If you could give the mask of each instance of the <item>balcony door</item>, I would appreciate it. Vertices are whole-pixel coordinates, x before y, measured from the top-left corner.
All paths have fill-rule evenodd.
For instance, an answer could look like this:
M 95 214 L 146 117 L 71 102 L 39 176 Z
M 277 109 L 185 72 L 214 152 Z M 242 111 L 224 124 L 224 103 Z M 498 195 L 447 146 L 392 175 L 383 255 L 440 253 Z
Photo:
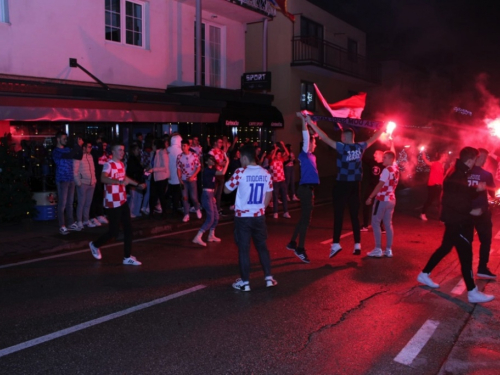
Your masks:
M 202 44 L 201 51 L 201 85 L 215 87 L 225 87 L 226 83 L 225 45 L 225 28 L 219 25 L 211 24 L 203 21 L 201 31 Z M 194 55 L 195 59 L 195 78 L 198 67 L 196 61 L 196 31 L 195 33 L 195 41 L 194 45 L 195 51 Z

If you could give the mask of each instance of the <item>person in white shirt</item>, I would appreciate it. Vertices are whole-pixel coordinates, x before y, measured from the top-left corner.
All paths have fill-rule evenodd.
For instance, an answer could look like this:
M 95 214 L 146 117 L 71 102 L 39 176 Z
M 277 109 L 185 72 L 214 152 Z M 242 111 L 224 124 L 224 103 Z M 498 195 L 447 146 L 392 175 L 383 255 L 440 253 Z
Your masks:
M 278 284 L 271 274 L 271 261 L 266 242 L 267 236 L 267 230 L 265 218 L 265 210 L 272 196 L 273 186 L 271 174 L 256 163 L 256 149 L 251 145 L 244 145 L 240 150 L 240 159 L 242 167 L 237 169 L 231 177 L 225 184 L 224 191 L 227 195 L 237 189 L 235 204 L 234 234 L 239 253 L 239 265 L 241 278 L 236 280 L 232 285 L 235 289 L 246 292 L 250 291 L 249 277 L 250 269 L 250 240 L 253 239 L 255 247 L 259 254 L 260 262 L 264 271 L 266 286 L 272 287 Z

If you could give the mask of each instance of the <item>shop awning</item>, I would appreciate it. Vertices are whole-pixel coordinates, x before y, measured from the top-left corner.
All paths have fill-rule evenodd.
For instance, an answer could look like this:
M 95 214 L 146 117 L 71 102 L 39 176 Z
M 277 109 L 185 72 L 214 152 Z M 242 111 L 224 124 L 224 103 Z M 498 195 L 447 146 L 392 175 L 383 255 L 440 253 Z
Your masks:
M 177 104 L 122 102 L 71 99 L 5 96 L 0 96 L 0 121 L 57 121 L 80 122 L 187 122 L 218 123 L 220 114 L 220 108 L 188 106 Z
M 277 128 L 283 128 L 284 124 L 283 115 L 276 107 L 268 105 L 257 105 L 248 103 L 236 102 L 228 102 L 226 107 L 222 109 L 219 120 L 219 123 L 226 126 L 251 126 Z

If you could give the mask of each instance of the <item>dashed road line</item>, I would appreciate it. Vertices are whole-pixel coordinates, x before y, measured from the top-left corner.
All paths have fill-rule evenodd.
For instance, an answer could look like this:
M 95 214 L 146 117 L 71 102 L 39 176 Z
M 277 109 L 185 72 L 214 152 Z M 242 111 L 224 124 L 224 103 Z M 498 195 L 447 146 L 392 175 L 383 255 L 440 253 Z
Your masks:
M 500 231 L 498 232 L 497 233 L 494 238 L 495 239 L 500 239 Z
M 438 321 L 431 320 L 427 320 L 424 324 L 403 349 L 399 353 L 394 359 L 394 361 L 405 365 L 410 365 L 424 347 L 435 331 L 439 324 Z
M 451 294 L 456 295 L 461 295 L 465 291 L 466 287 L 465 283 L 463 279 L 460 279 L 460 280 L 455 287 L 451 290 Z
M 43 336 L 0 350 L 0 358 L 7 355 L 50 341 L 63 336 L 106 322 L 152 306 L 157 305 L 202 289 L 207 286 L 202 285 L 198 285 L 196 286 L 143 304 L 142 304 L 114 313 L 95 319 Z

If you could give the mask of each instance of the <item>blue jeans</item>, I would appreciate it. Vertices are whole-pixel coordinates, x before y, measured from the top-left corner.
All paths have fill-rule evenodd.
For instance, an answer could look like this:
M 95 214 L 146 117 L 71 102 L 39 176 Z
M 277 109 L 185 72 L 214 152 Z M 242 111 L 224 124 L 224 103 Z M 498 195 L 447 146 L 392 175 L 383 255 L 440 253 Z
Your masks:
M 182 188 L 182 194 L 184 211 L 184 215 L 189 215 L 190 204 L 189 203 L 189 197 L 191 200 L 196 210 L 200 210 L 200 205 L 198 200 L 197 187 L 197 181 L 189 181 L 183 180 L 184 188 L 183 190 Z
M 240 274 L 242 281 L 249 281 L 250 265 L 250 240 L 253 239 L 254 244 L 259 256 L 260 262 L 264 272 L 265 277 L 271 276 L 271 264 L 270 257 L 266 242 L 267 234 L 266 220 L 264 215 L 257 217 L 234 217 L 234 235 L 235 241 L 238 247 L 239 257 L 239 262 Z
M 75 181 L 63 181 L 61 182 L 56 182 L 57 187 L 58 201 L 58 219 L 60 227 L 65 226 L 65 213 L 66 215 L 68 225 L 74 224 L 73 209 L 75 186 Z
M 217 208 L 215 196 L 213 191 L 206 190 L 204 189 L 202 193 L 202 205 L 206 212 L 206 217 L 205 221 L 199 230 L 204 233 L 208 229 L 212 230 L 216 228 L 219 220 L 219 214 Z

